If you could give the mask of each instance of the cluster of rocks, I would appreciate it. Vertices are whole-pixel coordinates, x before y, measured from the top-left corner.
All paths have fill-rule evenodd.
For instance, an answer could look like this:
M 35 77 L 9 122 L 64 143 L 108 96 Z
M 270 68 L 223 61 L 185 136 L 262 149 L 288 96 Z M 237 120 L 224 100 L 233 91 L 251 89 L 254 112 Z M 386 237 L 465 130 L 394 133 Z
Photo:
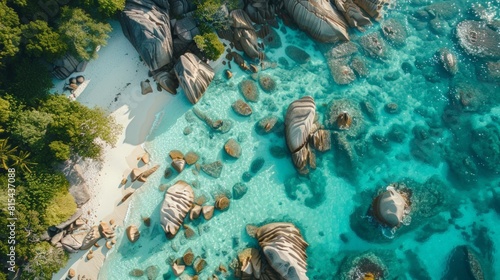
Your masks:
M 233 267 L 236 277 L 244 279 L 297 279 L 301 280 L 310 279 L 306 276 L 307 268 L 307 260 L 306 249 L 308 245 L 303 238 L 299 230 L 292 223 L 272 223 L 259 227 L 247 225 L 247 233 L 258 240 L 261 251 L 255 248 L 247 248 L 238 254 L 238 259 Z
M 137 269 L 137 268 L 130 271 L 129 274 L 130 276 L 135 277 L 139 277 L 146 276 L 148 280 L 155 280 L 159 276 L 160 270 L 157 265 L 150 265 L 152 266 L 148 266 L 145 270 Z
M 130 0 L 126 2 L 121 19 L 123 33 L 135 48 L 149 69 L 154 79 L 160 87 L 173 94 L 177 93 L 177 88 L 180 84 L 190 102 L 194 104 L 200 99 L 213 78 L 214 72 L 212 68 L 193 53 L 183 53 L 194 45 L 193 39 L 199 32 L 193 17 L 186 17 L 174 22 L 174 39 L 172 35 L 169 4 L 165 1 L 158 1 L 148 0 L 134 1 Z M 179 1 L 172 7 L 175 12 L 186 12 L 192 9 L 189 4 Z
M 288 107 L 285 118 L 285 135 L 288 148 L 292 155 L 292 160 L 294 165 L 301 174 L 306 174 L 309 172 L 308 165 L 314 169 L 316 165 L 316 158 L 312 147 L 320 151 L 326 151 L 330 149 L 330 134 L 327 130 L 322 130 L 320 125 L 316 121 L 316 106 L 313 98 L 309 96 L 305 96 L 300 99 L 293 102 Z
M 195 256 L 195 255 L 191 249 L 192 248 L 188 248 L 181 257 L 177 258 L 171 262 L 171 266 L 174 276 L 179 277 L 185 272 L 188 267 L 191 267 L 194 272 L 196 278 L 204 270 L 207 265 L 206 261 L 203 257 L 199 256 Z
M 85 81 L 85 77 L 81 75 L 78 76 L 74 77 L 73 77 L 68 80 L 68 84 L 66 85 L 65 86 L 64 90 L 69 90 L 72 94 L 74 90 L 75 90 Z
M 99 247 L 98 241 L 103 238 L 106 239 L 106 246 L 109 250 L 116 243 L 115 234 L 116 225 L 112 219 L 109 223 L 101 221 L 98 226 L 97 224 L 91 227 L 87 225 L 87 223 L 81 216 L 82 214 L 81 209 L 69 219 L 59 225 L 49 228 L 48 235 L 41 238 L 44 240 L 48 240 L 54 247 L 61 247 L 66 251 L 70 253 L 75 253 L 79 250 L 89 250 L 92 246 Z M 91 259 L 93 255 L 91 250 L 87 256 L 87 259 Z
M 186 238 L 192 238 L 195 234 L 194 230 L 183 222 L 187 215 L 192 222 L 202 216 L 203 216 L 205 220 L 210 220 L 214 214 L 214 210 L 224 211 L 228 209 L 230 204 L 230 199 L 224 194 L 216 195 L 214 205 L 203 205 L 205 201 L 203 199 L 199 200 L 195 200 L 194 192 L 191 186 L 184 181 L 180 180 L 167 189 L 163 203 L 160 209 L 160 222 L 167 238 L 170 239 L 174 238 L 182 226 L 183 227 Z
M 72 73 L 77 72 L 81 72 L 85 71 L 88 61 L 81 60 L 81 61 L 76 58 L 72 55 L 67 52 L 64 56 L 56 60 L 52 64 L 52 74 L 58 79 L 62 80 L 68 78 Z

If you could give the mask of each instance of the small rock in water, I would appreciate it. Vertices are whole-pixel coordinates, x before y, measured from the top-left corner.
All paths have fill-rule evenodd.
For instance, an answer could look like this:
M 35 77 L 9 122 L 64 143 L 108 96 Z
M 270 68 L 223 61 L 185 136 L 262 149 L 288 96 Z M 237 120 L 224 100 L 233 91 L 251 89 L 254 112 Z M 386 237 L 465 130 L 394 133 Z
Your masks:
M 240 91 L 247 101 L 252 102 L 257 102 L 259 98 L 259 91 L 257 86 L 255 82 L 251 80 L 243 80 L 240 84 Z
M 236 183 L 233 187 L 232 191 L 233 193 L 233 198 L 237 200 L 242 198 L 246 193 L 248 191 L 248 187 L 245 184 L 241 183 Z
M 195 257 L 193 252 L 192 252 L 191 248 L 188 248 L 184 254 L 183 256 L 183 260 L 184 264 L 189 266 L 192 265 Z
M 295 46 L 291 45 L 287 47 L 286 46 L 285 52 L 288 57 L 298 64 L 303 64 L 307 63 L 310 59 L 310 55 L 308 53 L 301 49 Z
M 194 237 L 195 236 L 195 232 L 191 227 L 187 225 L 183 225 L 184 229 L 184 231 L 185 237 L 189 239 Z
M 170 151 L 169 155 L 172 160 L 177 159 L 183 159 L 184 157 L 183 153 L 181 151 L 175 150 L 171 150 L 173 151 Z
M 400 75 L 399 71 L 392 71 L 394 72 L 389 72 L 384 75 L 384 79 L 387 81 L 395 81 L 400 78 Z
M 225 73 L 227 79 L 231 79 L 233 76 L 232 72 L 230 70 L 226 70 Z
M 272 132 L 275 126 L 279 121 L 278 117 L 270 115 L 272 116 L 269 116 L 265 117 L 258 122 L 257 121 L 256 128 L 256 132 L 261 135 L 266 134 Z
M 232 107 L 233 111 L 239 115 L 244 116 L 249 116 L 252 114 L 252 110 L 250 106 L 247 103 L 240 99 L 237 99 L 232 105 Z
M 183 133 L 184 135 L 188 135 L 192 133 L 192 128 L 188 126 L 184 128 Z
M 244 182 L 248 182 L 252 179 L 253 175 L 249 172 L 244 172 L 242 175 L 242 179 Z
M 388 103 L 387 105 L 386 103 L 385 110 L 386 112 L 391 114 L 395 114 L 398 113 L 398 105 L 395 103 Z
M 165 170 L 164 174 L 164 178 L 168 179 L 169 178 L 172 176 L 173 172 L 171 168 L 169 167 L 168 166 Z
M 201 167 L 201 170 L 205 172 L 208 175 L 214 178 L 219 178 L 221 174 L 223 166 L 221 161 L 215 161 L 215 162 L 207 164 L 203 164 Z
M 207 264 L 205 260 L 202 258 L 199 257 L 194 261 L 193 268 L 198 275 L 204 268 L 205 268 Z
M 271 76 L 266 74 L 263 74 L 259 76 L 259 84 L 264 91 L 270 93 L 268 92 L 273 92 L 276 88 L 276 83 Z
M 241 155 L 241 148 L 239 144 L 236 140 L 232 139 L 230 139 L 225 143 L 224 148 L 225 152 L 230 156 L 234 158 L 239 158 Z
M 150 217 L 144 217 L 143 220 L 144 224 L 148 227 L 151 225 L 151 221 Z
M 226 210 L 229 206 L 230 204 L 230 200 L 225 195 L 221 195 L 216 199 L 215 204 L 215 208 L 222 211 Z
M 157 266 L 153 265 L 148 267 L 147 267 L 145 271 L 146 275 L 148 280 L 154 280 L 158 277 L 159 273 L 159 268 Z
M 252 173 L 256 173 L 260 171 L 260 170 L 263 166 L 265 161 L 264 158 L 260 157 L 259 157 L 253 161 L 251 165 L 250 169 Z
M 141 81 L 141 91 L 143 95 L 145 95 L 149 93 L 153 92 L 152 88 L 149 82 L 145 81 Z
M 185 160 L 188 165 L 191 165 L 197 162 L 199 158 L 198 154 L 192 151 L 189 151 L 185 156 Z

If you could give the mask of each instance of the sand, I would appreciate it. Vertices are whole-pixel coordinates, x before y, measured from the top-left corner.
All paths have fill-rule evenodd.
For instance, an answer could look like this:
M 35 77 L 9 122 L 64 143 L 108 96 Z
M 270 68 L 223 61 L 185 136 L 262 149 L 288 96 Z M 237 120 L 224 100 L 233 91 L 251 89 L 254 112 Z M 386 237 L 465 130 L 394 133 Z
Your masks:
M 91 200 L 82 207 L 84 213 L 83 217 L 90 226 L 112 219 L 120 226 L 125 216 L 128 206 L 127 202 L 117 206 L 124 195 L 134 189 L 140 187 L 142 183 L 136 182 L 132 184 L 129 179 L 125 186 L 120 185 L 123 178 L 127 178 L 134 167 L 140 167 L 145 165 L 137 159 L 145 153 L 143 146 L 158 113 L 162 111 L 167 103 L 174 98 L 186 98 L 182 96 L 175 96 L 165 91 L 158 92 L 153 79 L 149 78 L 155 92 L 145 95 L 141 94 L 140 82 L 148 79 L 148 67 L 141 62 L 137 53 L 131 44 L 123 35 L 118 22 L 112 22 L 113 30 L 107 45 L 100 49 L 98 59 L 89 63 L 84 73 L 76 73 L 72 76 L 83 74 L 90 81 L 87 87 L 77 100 L 86 106 L 102 108 L 112 116 L 121 127 L 117 142 L 113 147 L 106 147 L 101 161 L 89 160 L 81 162 L 83 173 L 91 194 Z M 104 260 L 107 249 L 103 246 L 106 240 L 101 240 L 99 249 L 94 247 L 94 258 L 89 261 L 85 259 L 87 252 L 81 251 L 72 255 L 67 265 L 54 275 L 52 279 L 64 279 L 69 268 L 73 268 L 78 275 L 85 275 L 87 279 L 97 279 L 99 270 Z M 56 81 L 54 90 L 61 93 L 65 81 Z M 154 159 L 149 165 L 154 165 Z

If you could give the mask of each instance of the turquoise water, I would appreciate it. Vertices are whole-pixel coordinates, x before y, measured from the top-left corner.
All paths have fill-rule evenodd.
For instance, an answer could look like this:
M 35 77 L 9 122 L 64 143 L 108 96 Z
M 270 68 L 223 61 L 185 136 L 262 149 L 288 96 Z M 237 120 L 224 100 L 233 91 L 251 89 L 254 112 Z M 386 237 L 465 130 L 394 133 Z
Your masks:
M 408 16 L 437 1 L 413 1 L 398 4 L 382 21 L 392 18 L 402 23 L 407 32 L 405 46 L 394 46 L 384 40 L 387 53 L 384 59 L 373 59 L 365 55 L 360 46 L 357 55 L 366 61 L 369 74 L 346 86 L 337 85 L 333 80 L 323 52 L 329 46 L 319 46 L 300 31 L 283 27 L 277 30 L 283 44 L 279 49 L 266 49 L 266 56 L 277 63 L 275 67 L 260 72 L 274 77 L 278 88 L 270 94 L 260 89 L 260 101 L 250 104 L 254 113 L 249 117 L 240 117 L 232 111 L 231 104 L 238 99 L 243 99 L 238 87 L 240 81 L 252 78 L 232 65 L 233 79 L 227 80 L 222 72 L 218 73 L 200 102 L 194 106 L 214 119 L 232 120 L 232 128 L 225 134 L 215 132 L 193 114 L 191 106 L 181 92 L 158 118 L 146 145 L 153 162 L 161 164 L 160 171 L 171 165 L 168 155 L 170 150 L 194 151 L 200 155 L 199 163 L 209 163 L 220 159 L 224 165 L 220 179 L 213 179 L 192 166 L 177 175 L 165 180 L 162 172 L 155 172 L 132 199 L 125 225 L 140 225 L 141 238 L 131 245 L 121 229 L 117 245 L 109 252 L 99 279 L 133 279 L 127 274 L 134 268 L 145 269 L 153 264 L 159 267 L 160 277 L 173 277 L 169 263 L 189 248 L 207 261 L 208 265 L 199 276 L 204 280 L 223 263 L 227 268 L 240 250 L 257 244 L 245 231 L 246 224 L 260 225 L 273 221 L 288 221 L 297 225 L 308 243 L 308 276 L 312 279 L 338 279 L 337 273 L 344 265 L 343 258 L 373 251 L 384 262 L 390 279 L 447 279 L 448 260 L 453 249 L 460 245 L 469 245 L 476 253 L 487 279 L 498 279 L 500 264 L 498 258 L 500 234 L 500 179 L 498 172 L 499 147 L 500 111 L 499 84 L 479 81 L 476 68 L 483 61 L 466 54 L 455 39 L 455 27 L 458 22 L 474 17 L 469 13 L 472 1 L 447 1 L 442 8 L 439 22 L 416 20 Z M 305 95 L 315 98 L 320 123 L 324 123 L 331 102 L 347 99 L 359 114 L 360 132 L 347 139 L 354 155 L 350 162 L 337 148 L 332 138 L 332 150 L 317 154 L 317 168 L 306 177 L 298 176 L 289 156 L 279 159 L 270 154 L 270 147 L 279 146 L 286 150 L 285 138 L 280 132 L 260 136 L 254 129 L 255 123 L 270 114 L 283 118 L 289 103 Z M 264 158 L 264 166 L 247 182 L 248 192 L 239 200 L 232 199 L 229 210 L 217 213 L 209 222 L 202 219 L 186 223 L 197 232 L 193 239 L 185 239 L 182 229 L 173 240 L 167 240 L 159 224 L 159 211 L 164 195 L 158 186 L 184 180 L 192 185 L 196 197 L 205 196 L 209 205 L 217 194 L 230 193 L 234 184 L 244 181 L 243 175 L 257 158 Z M 373 225 L 366 213 L 376 192 L 394 182 L 404 182 L 415 191 L 414 209 L 427 209 L 426 215 L 415 215 L 410 223 L 393 233 Z M 465 110 L 451 101 L 453 89 L 461 82 L 473 88 L 479 101 Z M 455 76 L 448 74 L 439 64 L 435 53 L 444 46 L 457 55 L 459 71 Z M 307 51 L 311 58 L 306 64 L 298 65 L 284 53 L 289 44 Z M 223 149 L 224 143 L 231 138 L 238 140 L 242 148 L 242 156 L 236 160 L 227 158 Z M 380 25 L 376 24 L 362 33 L 354 31 L 352 41 L 358 44 L 361 36 L 374 32 L 380 33 Z M 375 112 L 371 117 L 360 108 L 360 102 L 371 102 Z M 491 14 L 498 19 L 499 4 L 483 2 Z M 384 107 L 389 103 L 397 103 L 399 112 L 391 115 Z M 476 166 L 475 175 L 466 172 L 467 161 Z M 151 217 L 152 227 L 143 226 L 141 217 Z M 398 138 L 389 133 L 395 125 L 399 125 Z M 480 147 L 489 163 L 478 158 Z M 193 131 L 186 136 L 183 132 L 187 126 Z M 218 275 L 223 279 L 232 278 L 228 275 Z M 193 270 L 184 272 L 193 276 Z

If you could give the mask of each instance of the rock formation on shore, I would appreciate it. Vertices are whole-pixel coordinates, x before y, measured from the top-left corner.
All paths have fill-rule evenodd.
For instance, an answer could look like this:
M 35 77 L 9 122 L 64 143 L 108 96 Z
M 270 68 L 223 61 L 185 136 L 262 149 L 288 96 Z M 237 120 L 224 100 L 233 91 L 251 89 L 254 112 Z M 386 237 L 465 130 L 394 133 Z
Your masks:
M 160 212 L 160 221 L 167 237 L 168 238 L 173 238 L 177 233 L 184 219 L 194 203 L 194 194 L 190 185 L 183 181 L 178 181 L 167 190 Z
M 303 238 L 299 230 L 292 223 L 270 223 L 258 228 L 248 225 L 246 230 L 249 234 L 257 239 L 262 250 L 262 254 L 266 259 L 262 258 L 257 250 L 253 248 L 248 248 L 241 252 L 238 257 L 240 266 L 239 272 L 244 280 L 253 275 L 257 279 L 285 279 L 301 280 L 310 279 L 306 276 L 307 268 L 307 260 L 306 249 L 308 245 Z M 261 278 L 261 274 L 266 276 Z
M 292 16 L 299 27 L 304 30 L 317 40 L 321 42 L 335 42 L 341 40 L 349 40 L 349 37 L 347 29 L 348 27 L 342 15 L 331 5 L 329 1 L 299 0 L 285 0 L 284 4 L 287 11 Z
M 196 104 L 203 95 L 213 78 L 215 73 L 213 69 L 206 63 L 202 61 L 195 55 L 191 53 L 187 53 L 182 55 L 174 68 L 175 69 L 175 73 L 180 83 L 180 85 L 184 91 L 188 99 L 192 104 Z

